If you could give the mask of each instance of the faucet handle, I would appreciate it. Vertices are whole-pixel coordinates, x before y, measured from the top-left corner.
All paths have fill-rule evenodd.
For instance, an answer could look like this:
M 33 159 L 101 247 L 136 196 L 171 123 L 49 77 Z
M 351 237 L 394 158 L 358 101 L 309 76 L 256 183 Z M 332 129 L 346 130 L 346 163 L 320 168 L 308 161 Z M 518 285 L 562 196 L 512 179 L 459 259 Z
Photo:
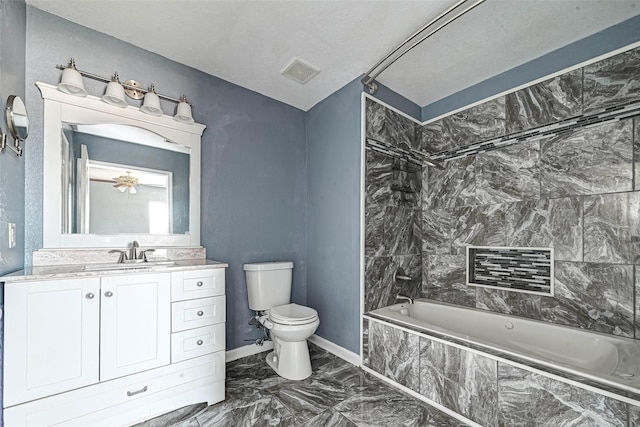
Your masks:
M 111 250 L 110 249 L 109 254 L 115 253 L 119 253 L 119 257 L 117 263 L 124 263 L 125 260 L 127 260 L 127 256 L 126 251 L 122 250 Z
M 413 280 L 413 278 L 405 274 L 404 270 L 402 268 L 398 268 L 394 274 L 393 277 L 393 281 L 395 282 L 402 281 L 409 282 Z
M 155 249 L 147 249 L 139 252 L 140 255 L 139 258 L 144 260 L 144 262 L 146 262 L 148 261 L 147 256 L 148 253 L 154 253 L 155 251 Z

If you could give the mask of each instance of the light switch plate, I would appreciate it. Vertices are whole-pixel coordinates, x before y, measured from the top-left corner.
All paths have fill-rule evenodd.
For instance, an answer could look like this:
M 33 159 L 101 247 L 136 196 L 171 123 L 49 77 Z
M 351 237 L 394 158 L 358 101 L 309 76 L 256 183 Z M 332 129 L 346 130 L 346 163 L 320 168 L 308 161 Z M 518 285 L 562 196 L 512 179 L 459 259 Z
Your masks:
M 14 223 L 8 223 L 8 232 L 9 242 L 8 247 L 13 249 L 16 245 L 16 224 Z

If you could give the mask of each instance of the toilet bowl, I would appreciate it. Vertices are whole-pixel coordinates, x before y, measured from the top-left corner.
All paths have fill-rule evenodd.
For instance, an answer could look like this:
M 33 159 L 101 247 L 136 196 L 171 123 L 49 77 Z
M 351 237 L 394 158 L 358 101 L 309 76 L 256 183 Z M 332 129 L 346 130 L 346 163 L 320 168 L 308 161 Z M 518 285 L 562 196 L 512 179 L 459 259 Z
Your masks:
M 318 314 L 314 309 L 290 302 L 293 262 L 270 262 L 269 263 L 245 264 L 244 269 L 246 273 L 249 304 L 250 309 L 255 311 L 258 322 L 267 329 L 274 344 L 274 350 L 266 356 L 266 361 L 278 375 L 291 380 L 301 380 L 310 376 L 312 372 L 307 340 L 317 329 L 320 323 Z
M 306 340 L 317 330 L 320 322 L 316 311 L 310 308 L 294 304 L 288 304 L 283 306 L 275 307 L 261 318 L 261 323 L 270 331 L 274 345 L 274 350 L 266 356 L 266 361 L 278 375 L 291 380 L 300 380 L 309 377 L 312 372 L 308 347 Z

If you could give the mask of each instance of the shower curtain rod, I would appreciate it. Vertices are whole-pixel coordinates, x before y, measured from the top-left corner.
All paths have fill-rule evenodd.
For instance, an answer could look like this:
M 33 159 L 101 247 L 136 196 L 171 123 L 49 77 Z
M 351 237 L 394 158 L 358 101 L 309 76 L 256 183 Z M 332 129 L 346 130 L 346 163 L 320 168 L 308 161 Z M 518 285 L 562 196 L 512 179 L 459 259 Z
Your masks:
M 362 77 L 361 81 L 365 87 L 367 87 L 370 94 L 375 94 L 378 88 L 375 79 L 392 64 L 425 40 L 455 20 L 487 0 L 461 0 L 429 22 L 409 37 L 380 60 Z

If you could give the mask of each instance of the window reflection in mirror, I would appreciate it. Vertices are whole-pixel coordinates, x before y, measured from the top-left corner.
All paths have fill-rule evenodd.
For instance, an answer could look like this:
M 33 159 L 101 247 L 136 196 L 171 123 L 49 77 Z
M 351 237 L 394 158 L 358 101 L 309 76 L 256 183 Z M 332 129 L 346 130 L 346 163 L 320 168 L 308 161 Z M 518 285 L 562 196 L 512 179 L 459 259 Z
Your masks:
M 120 125 L 65 125 L 61 136 L 62 144 L 62 232 L 104 235 L 123 234 L 184 234 L 189 232 L 189 149 L 166 140 L 158 135 L 143 129 Z

